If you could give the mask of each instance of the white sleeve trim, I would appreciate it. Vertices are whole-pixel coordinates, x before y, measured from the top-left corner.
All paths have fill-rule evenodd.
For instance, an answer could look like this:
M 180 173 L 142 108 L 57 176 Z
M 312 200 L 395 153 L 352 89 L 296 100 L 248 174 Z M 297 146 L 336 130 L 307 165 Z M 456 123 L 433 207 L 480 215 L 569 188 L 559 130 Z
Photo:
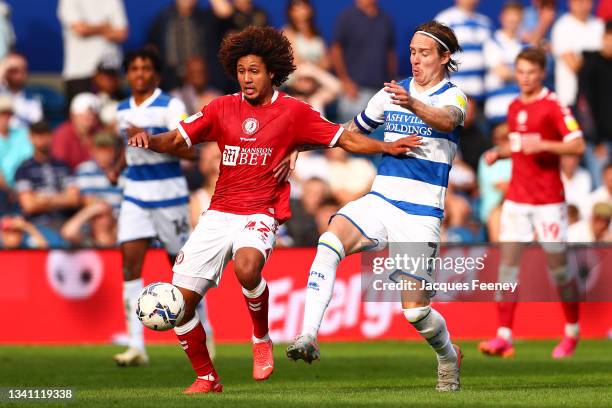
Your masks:
M 340 125 L 338 130 L 329 144 L 329 147 L 334 147 L 344 130 L 345 129 L 341 126 Z
M 575 131 L 568 134 L 563 137 L 563 142 L 568 142 L 575 139 L 583 136 L 583 135 L 582 131 L 578 130 L 579 131 Z
M 188 146 L 188 147 L 192 147 L 192 143 L 188 135 L 181 125 L 181 123 L 179 123 L 177 127 L 177 129 L 180 133 L 186 142 Z

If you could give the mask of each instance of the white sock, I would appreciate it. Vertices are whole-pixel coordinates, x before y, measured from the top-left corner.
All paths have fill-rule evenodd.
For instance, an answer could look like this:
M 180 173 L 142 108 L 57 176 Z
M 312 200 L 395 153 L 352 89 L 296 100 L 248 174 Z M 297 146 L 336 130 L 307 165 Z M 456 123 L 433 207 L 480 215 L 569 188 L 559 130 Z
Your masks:
M 429 306 L 407 309 L 403 309 L 404 314 L 407 319 L 412 325 L 430 345 L 436 353 L 439 364 L 445 365 L 450 364 L 454 365 L 457 361 L 457 355 L 450 338 L 445 321 L 441 314 Z
M 305 306 L 302 335 L 309 335 L 316 338 L 320 326 L 326 309 L 333 295 L 333 289 L 337 268 L 339 263 L 345 256 L 343 244 L 337 236 L 330 232 L 326 232 L 320 237 L 315 258 L 311 267 L 306 293 Z
M 213 373 L 203 376 L 199 376 L 196 378 L 201 379 L 202 379 L 210 381 L 214 381 L 215 379 L 215 378 L 212 374 Z
M 507 327 L 499 327 L 497 330 L 497 336 L 509 342 L 512 342 L 512 329 Z
M 129 341 L 128 343 L 130 348 L 134 348 L 145 351 L 144 341 L 143 326 L 136 313 L 138 297 L 143 288 L 143 280 L 141 278 L 129 281 L 124 281 L 123 288 L 123 295 L 127 324 Z
M 575 338 L 579 337 L 580 328 L 579 323 L 567 323 L 566 322 L 564 331 L 566 336 L 570 337 Z
M 252 341 L 254 344 L 267 342 L 268 341 L 270 340 L 270 337 L 268 333 L 262 338 L 258 338 L 254 336 L 252 336 Z

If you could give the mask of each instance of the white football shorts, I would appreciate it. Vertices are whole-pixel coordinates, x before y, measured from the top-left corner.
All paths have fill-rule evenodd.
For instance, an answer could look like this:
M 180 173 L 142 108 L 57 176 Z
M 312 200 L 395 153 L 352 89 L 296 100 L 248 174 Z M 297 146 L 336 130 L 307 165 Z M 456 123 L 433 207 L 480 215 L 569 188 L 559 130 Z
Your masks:
M 388 256 L 393 257 L 398 254 L 402 255 L 406 254 L 412 256 L 437 257 L 439 253 L 441 218 L 409 214 L 391 204 L 382 198 L 372 194 L 367 194 L 362 197 L 345 205 L 333 216 L 343 216 L 359 229 L 364 236 L 374 243 L 364 248 L 364 250 L 378 251 L 388 247 L 389 251 Z M 411 271 L 415 278 L 433 282 L 432 271 L 424 269 Z
M 567 240 L 567 232 L 568 228 L 567 217 L 567 208 L 566 203 L 559 203 L 538 205 L 518 203 L 508 200 L 502 204 L 500 242 L 517 242 L 528 243 L 537 241 L 541 243 L 544 250 L 553 253 L 565 251 L 565 245 L 563 245 Z
M 234 214 L 212 210 L 209 210 L 202 214 L 195 229 L 177 256 L 173 269 L 174 273 L 190 277 L 207 279 L 218 285 L 226 265 L 240 248 L 248 247 L 258 249 L 266 260 L 270 255 L 275 243 L 278 223 L 274 218 L 264 214 L 242 215 Z
M 124 200 L 121 205 L 118 220 L 118 239 L 119 243 L 123 243 L 140 239 L 147 239 L 156 238 L 160 240 L 169 254 L 176 255 L 185 243 L 189 235 L 188 204 L 159 208 L 143 208 L 129 201 Z

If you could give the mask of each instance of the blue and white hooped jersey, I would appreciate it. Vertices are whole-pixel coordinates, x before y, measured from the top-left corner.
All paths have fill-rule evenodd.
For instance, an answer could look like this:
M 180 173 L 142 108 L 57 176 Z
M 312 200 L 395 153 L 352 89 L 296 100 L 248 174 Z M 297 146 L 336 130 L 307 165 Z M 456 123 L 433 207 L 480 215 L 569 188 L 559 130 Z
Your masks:
M 458 145 L 460 126 L 450 133 L 439 132 L 428 125 L 412 112 L 392 103 L 389 94 L 383 89 L 371 98 L 365 110 L 354 119 L 357 126 L 365 133 L 369 133 L 379 126 L 384 125 L 384 139 L 391 142 L 410 135 L 421 136 L 423 144 L 403 156 L 383 155 L 370 193 L 379 196 L 395 206 L 409 214 L 443 218 L 445 195 L 448 184 L 449 173 Z M 467 100 L 463 92 L 446 79 L 422 93 L 415 90 L 412 78 L 398 82 L 415 98 L 428 105 L 439 108 L 450 106 L 460 109 L 465 118 Z
M 505 122 L 510 103 L 519 95 L 520 91 L 516 81 L 505 81 L 494 72 L 495 66 L 504 65 L 514 70 L 516 56 L 528 45 L 517 38 L 510 38 L 504 34 L 500 29 L 494 33 L 492 38 L 485 43 L 484 49 L 484 53 L 487 69 L 488 70 L 485 79 L 486 98 L 485 107 L 485 115 L 490 122 L 497 123 Z
M 132 202 L 144 208 L 161 208 L 184 204 L 188 203 L 188 188 L 180 166 L 179 159 L 173 156 L 130 146 L 126 146 L 126 156 L 127 168 L 125 175 L 124 200 Z M 183 102 L 162 92 L 160 89 L 156 89 L 153 95 L 137 106 L 132 97 L 121 102 L 117 108 L 117 118 L 119 130 L 126 143 L 128 138 L 126 130 L 132 126 L 145 129 L 149 134 L 153 135 L 168 131 L 176 128 L 179 121 L 187 117 Z
M 483 48 L 486 41 L 491 37 L 493 24 L 487 16 L 475 12 L 469 13 L 457 7 L 450 7 L 437 15 L 434 19 L 449 26 L 455 33 L 463 52 L 452 56 L 459 61 L 459 70 L 451 75 L 451 80 L 468 95 L 477 99 L 483 99 L 485 91 L 484 87 L 485 63 Z

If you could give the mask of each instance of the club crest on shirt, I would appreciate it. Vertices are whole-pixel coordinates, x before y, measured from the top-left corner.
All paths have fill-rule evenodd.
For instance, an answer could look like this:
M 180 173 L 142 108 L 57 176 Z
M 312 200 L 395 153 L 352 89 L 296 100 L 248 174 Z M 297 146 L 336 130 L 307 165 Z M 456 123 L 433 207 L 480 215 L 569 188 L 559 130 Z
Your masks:
M 244 133 L 248 135 L 252 135 L 258 131 L 259 127 L 259 122 L 254 118 L 246 118 L 242 124 L 242 129 Z

